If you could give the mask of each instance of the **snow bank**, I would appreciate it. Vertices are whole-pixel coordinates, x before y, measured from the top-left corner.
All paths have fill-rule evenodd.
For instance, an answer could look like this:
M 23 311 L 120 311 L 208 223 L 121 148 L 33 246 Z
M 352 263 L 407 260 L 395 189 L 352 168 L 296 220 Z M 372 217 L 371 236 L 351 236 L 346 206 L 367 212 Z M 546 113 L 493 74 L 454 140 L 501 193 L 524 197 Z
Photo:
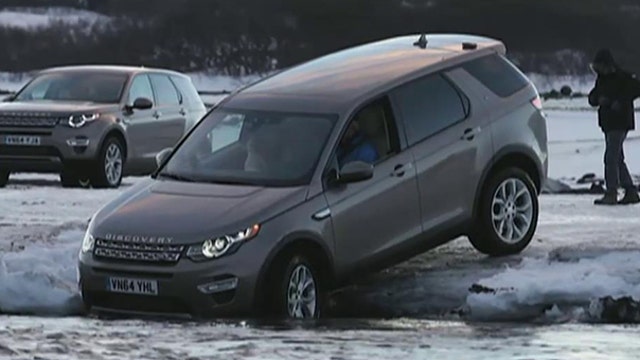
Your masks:
M 527 76 L 535 85 L 539 92 L 547 92 L 553 90 L 559 91 L 563 86 L 567 85 L 571 87 L 574 93 L 580 92 L 581 93 L 588 93 L 593 86 L 595 80 L 595 76 L 590 74 L 586 75 L 569 75 L 565 76 L 540 74 L 536 73 L 528 73 Z
M 84 232 L 79 226 L 65 226 L 56 231 L 52 235 L 49 243 L 34 244 L 20 251 L 11 251 L 0 256 L 0 313 L 9 313 L 51 315 L 68 315 L 77 314 L 82 311 L 82 304 L 77 288 L 77 256 Z
M 102 23 L 110 21 L 110 17 L 97 13 L 89 11 L 70 8 L 60 7 L 32 8 L 24 7 L 11 8 L 0 10 L 0 27 L 18 28 L 28 30 L 48 27 L 55 23 L 62 23 L 68 25 L 76 25 L 80 23 L 92 25 L 98 23 Z
M 583 313 L 596 300 L 609 296 L 616 298 L 627 296 L 640 300 L 640 278 L 637 273 L 640 262 L 640 251 L 602 253 L 591 257 L 586 256 L 563 258 L 558 259 L 553 255 L 543 259 L 525 258 L 518 267 L 510 267 L 500 273 L 477 282 L 466 299 L 467 317 L 476 320 L 523 320 L 546 316 L 551 317 Z

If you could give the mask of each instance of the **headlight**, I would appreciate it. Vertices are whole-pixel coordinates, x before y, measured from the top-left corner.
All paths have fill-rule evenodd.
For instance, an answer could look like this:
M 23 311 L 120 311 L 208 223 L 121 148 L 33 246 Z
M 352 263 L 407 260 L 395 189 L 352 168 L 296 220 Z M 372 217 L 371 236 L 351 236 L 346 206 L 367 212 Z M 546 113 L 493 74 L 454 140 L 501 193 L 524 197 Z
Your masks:
M 92 251 L 94 246 L 95 240 L 93 236 L 92 237 L 93 223 L 94 216 L 93 216 L 89 219 L 87 229 L 84 236 L 81 248 L 81 253 L 86 253 Z
M 73 128 L 79 128 L 83 126 L 87 123 L 95 120 L 99 118 L 100 115 L 96 113 L 92 114 L 71 115 L 68 121 L 68 125 Z
M 222 236 L 204 241 L 202 244 L 192 246 L 188 249 L 187 256 L 195 261 L 200 261 L 210 259 L 218 258 L 226 254 L 231 250 L 237 248 L 241 243 L 250 239 L 256 236 L 260 229 L 260 225 L 257 224 L 235 233 Z
M 94 246 L 95 241 L 94 237 L 90 234 L 90 230 L 87 230 L 84 237 L 82 244 L 82 252 L 85 253 L 92 251 Z

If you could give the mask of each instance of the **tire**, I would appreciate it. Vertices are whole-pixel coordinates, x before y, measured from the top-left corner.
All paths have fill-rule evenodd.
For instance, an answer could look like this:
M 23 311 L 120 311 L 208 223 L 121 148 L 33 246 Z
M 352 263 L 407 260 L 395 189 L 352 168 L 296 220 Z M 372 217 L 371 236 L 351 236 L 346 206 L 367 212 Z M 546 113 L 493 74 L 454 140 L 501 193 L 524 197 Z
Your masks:
M 531 241 L 537 226 L 539 207 L 536 188 L 529 175 L 523 170 L 516 168 L 509 168 L 500 171 L 491 177 L 484 188 L 481 197 L 475 224 L 469 238 L 472 245 L 480 252 L 492 256 L 505 256 L 519 253 L 527 247 Z
M 116 188 L 120 186 L 122 179 L 125 159 L 124 158 L 123 144 L 116 137 L 111 137 L 106 139 L 100 151 L 96 162 L 93 167 L 91 178 L 91 183 L 94 188 Z
M 273 275 L 270 288 L 273 289 L 271 303 L 271 314 L 279 318 L 311 319 L 320 317 L 323 300 L 322 284 L 316 267 L 304 255 L 296 254 L 291 257 L 284 263 L 279 268 Z M 308 283 L 309 277 L 312 281 L 304 288 L 297 287 Z M 313 301 L 304 301 L 304 298 L 313 299 Z
M 89 176 L 76 169 L 65 169 L 60 175 L 60 180 L 63 188 L 88 188 L 90 185 L 90 181 Z
M 2 170 L 0 170 L 0 188 L 2 188 L 6 186 L 8 182 L 10 176 L 10 172 Z

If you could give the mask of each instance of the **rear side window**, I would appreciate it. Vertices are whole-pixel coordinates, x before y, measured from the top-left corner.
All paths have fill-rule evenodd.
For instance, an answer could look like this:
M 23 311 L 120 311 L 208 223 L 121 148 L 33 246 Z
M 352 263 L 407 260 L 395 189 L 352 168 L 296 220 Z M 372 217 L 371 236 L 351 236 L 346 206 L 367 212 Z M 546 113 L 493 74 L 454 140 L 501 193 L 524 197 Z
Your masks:
M 175 87 L 167 75 L 152 74 L 150 77 L 156 96 L 156 100 L 160 106 L 175 106 L 179 105 L 180 101 L 180 97 Z
M 454 88 L 449 81 L 439 74 L 424 77 L 395 89 L 394 94 L 406 125 L 408 142 L 412 145 L 453 125 L 465 119 L 468 111 L 468 99 Z
M 501 97 L 509 97 L 529 84 L 527 79 L 516 67 L 503 57 L 496 54 L 473 60 L 463 65 L 462 67 L 495 94 Z
M 191 82 L 188 78 L 179 76 L 172 76 L 171 78 L 173 82 L 181 93 L 183 97 L 183 101 L 187 106 L 192 107 L 199 107 L 203 106 L 200 96 Z

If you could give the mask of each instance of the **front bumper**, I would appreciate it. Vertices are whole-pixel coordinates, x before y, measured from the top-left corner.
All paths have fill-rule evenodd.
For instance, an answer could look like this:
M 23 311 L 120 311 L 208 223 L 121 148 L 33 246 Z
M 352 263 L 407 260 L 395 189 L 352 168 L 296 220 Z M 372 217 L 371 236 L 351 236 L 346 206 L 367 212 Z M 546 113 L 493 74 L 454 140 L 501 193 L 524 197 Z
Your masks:
M 254 255 L 249 259 L 245 250 L 243 258 L 241 252 L 211 261 L 196 263 L 183 256 L 175 266 L 135 264 L 98 260 L 91 254 L 81 254 L 79 266 L 79 287 L 86 305 L 94 312 L 191 317 L 231 317 L 251 315 L 255 310 L 258 279 L 264 260 L 256 259 Z M 158 281 L 157 295 L 140 295 L 115 293 L 107 290 L 107 283 L 111 277 L 151 280 Z
M 94 160 L 97 156 L 99 151 L 101 136 L 105 129 L 102 124 L 95 122 L 81 128 L 75 129 L 60 125 L 49 128 L 30 128 L 0 127 L 0 168 L 10 171 L 60 172 L 65 163 L 76 162 L 84 162 Z M 4 141 L 5 136 L 36 136 L 40 138 L 40 145 L 6 145 Z

